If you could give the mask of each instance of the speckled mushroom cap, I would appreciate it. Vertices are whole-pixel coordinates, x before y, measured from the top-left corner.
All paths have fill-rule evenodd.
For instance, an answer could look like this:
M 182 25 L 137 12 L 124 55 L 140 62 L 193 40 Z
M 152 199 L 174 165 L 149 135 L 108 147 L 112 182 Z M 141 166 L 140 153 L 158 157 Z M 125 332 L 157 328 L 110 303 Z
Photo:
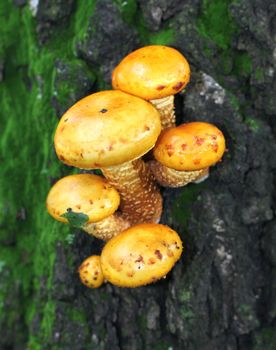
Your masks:
M 189 171 L 197 170 L 207 168 L 213 165 L 221 159 L 225 150 L 225 139 L 221 131 L 215 126 L 211 124 L 203 122 L 192 122 L 190 123 L 183 124 L 177 127 L 165 130 L 159 137 L 153 152 L 156 159 L 162 164 L 168 167 L 176 170 Z
M 77 167 L 87 169 L 99 168 L 117 165 L 140 157 L 153 147 L 161 130 L 160 116 L 156 109 L 149 103 L 139 98 L 117 90 L 99 92 L 88 96 L 84 98 L 71 107 L 63 116 L 60 121 L 57 128 L 54 139 L 56 152 L 60 160 L 66 164 Z
M 172 268 L 181 255 L 182 251 L 182 243 L 178 234 L 167 226 L 159 224 L 150 224 L 140 224 L 132 227 L 124 231 L 117 236 L 111 239 L 105 246 L 101 255 L 101 264 L 104 277 L 110 282 L 115 285 L 123 287 L 136 287 L 148 284 L 156 281 L 166 275 Z
M 100 256 L 93 255 L 86 259 L 81 265 L 78 270 L 80 279 L 84 285 L 90 288 L 96 288 L 100 287 L 103 283 L 104 281 L 104 277 L 102 272 L 100 260 Z
M 47 209 L 50 215 L 54 217 L 56 220 L 67 223 L 68 222 L 66 218 L 59 216 L 67 212 L 67 208 L 71 208 L 73 212 L 86 214 L 89 218 L 87 223 L 97 222 L 113 214 L 119 206 L 120 202 L 120 198 L 118 192 L 102 177 L 91 174 L 76 174 L 74 175 L 66 176 L 54 184 L 49 193 L 46 202 Z
M 124 58 L 115 69 L 112 76 L 112 84 L 114 89 L 118 89 L 134 95 L 138 96 L 147 100 L 158 99 L 175 94 L 185 88 L 190 78 L 190 68 L 188 62 L 182 54 L 176 50 L 170 47 L 157 45 L 146 46 L 131 53 Z

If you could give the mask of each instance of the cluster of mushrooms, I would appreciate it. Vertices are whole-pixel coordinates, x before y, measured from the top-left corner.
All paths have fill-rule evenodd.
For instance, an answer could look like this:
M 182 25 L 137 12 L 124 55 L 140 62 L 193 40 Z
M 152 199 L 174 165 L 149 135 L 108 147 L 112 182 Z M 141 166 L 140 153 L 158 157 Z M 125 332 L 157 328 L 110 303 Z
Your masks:
M 121 287 L 136 287 L 154 282 L 166 275 L 180 258 L 182 251 L 182 243 L 178 234 L 166 225 L 158 224 L 162 211 L 162 197 L 158 186 L 178 187 L 186 185 L 191 182 L 203 181 L 208 175 L 209 167 L 220 161 L 225 150 L 225 140 L 221 131 L 212 124 L 201 122 L 186 123 L 179 126 L 175 126 L 174 95 L 184 89 L 190 78 L 189 64 L 183 55 L 173 48 L 158 45 L 144 47 L 131 53 L 122 60 L 113 72 L 112 83 L 114 90 L 98 92 L 85 97 L 72 106 L 62 117 L 57 127 L 54 140 L 57 156 L 65 164 L 86 170 L 99 169 L 105 177 L 86 173 L 67 176 L 58 181 L 51 189 L 47 198 L 47 207 L 49 214 L 59 221 L 79 226 L 89 234 L 107 242 L 104 247 L 100 256 L 94 255 L 87 258 L 79 268 L 80 279 L 87 287 L 96 288 L 106 281 Z M 147 161 L 141 158 L 147 154 Z

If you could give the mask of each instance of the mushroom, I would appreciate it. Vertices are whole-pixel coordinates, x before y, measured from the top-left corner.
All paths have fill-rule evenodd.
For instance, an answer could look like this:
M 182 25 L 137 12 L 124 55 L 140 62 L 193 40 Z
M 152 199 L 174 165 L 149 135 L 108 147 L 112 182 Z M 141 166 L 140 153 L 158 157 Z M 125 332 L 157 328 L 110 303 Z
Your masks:
M 101 267 L 100 256 L 93 255 L 84 260 L 78 270 L 80 279 L 82 283 L 86 286 L 90 288 L 96 288 L 100 287 L 103 283 L 104 282 L 104 278 Z
M 59 123 L 55 135 L 55 149 L 60 160 L 68 165 L 86 169 L 100 168 L 110 184 L 120 192 L 122 216 L 133 223 L 146 222 L 154 222 L 160 219 L 162 208 L 162 198 L 150 170 L 140 158 L 153 147 L 161 131 L 160 117 L 158 111 L 149 103 L 139 98 L 120 91 L 111 90 L 99 92 L 86 97 L 75 104 L 64 114 Z
M 188 83 L 190 78 L 190 68 L 188 63 L 184 56 L 178 51 L 170 47 L 158 45 L 154 45 L 141 48 L 131 53 L 124 58 L 113 71 L 112 78 L 112 84 L 114 89 L 118 89 L 150 101 L 158 110 L 161 116 L 162 129 L 175 126 L 174 101 L 174 95 L 184 89 Z
M 115 212 L 119 206 L 120 202 L 120 198 L 118 192 L 102 177 L 91 174 L 75 174 L 63 178 L 54 184 L 47 197 L 46 204 L 49 214 L 58 221 L 71 224 L 81 228 L 88 233 L 100 239 L 107 240 L 119 233 L 130 226 L 129 222 L 121 217 L 121 215 Z
M 178 234 L 173 230 L 167 226 L 159 224 L 148 223 L 136 225 L 124 231 L 117 236 L 111 239 L 105 246 L 101 255 L 101 266 L 105 279 L 116 286 L 132 288 L 149 284 L 165 277 L 179 259 L 182 253 L 182 243 Z
M 225 150 L 225 139 L 221 131 L 215 126 L 211 124 L 203 122 L 191 122 L 172 128 L 163 131 L 158 140 L 153 151 L 154 156 L 156 160 L 150 161 L 149 165 L 158 183 L 163 186 L 172 187 L 178 187 L 183 186 L 189 183 L 205 179 L 208 175 L 208 168 L 221 160 Z

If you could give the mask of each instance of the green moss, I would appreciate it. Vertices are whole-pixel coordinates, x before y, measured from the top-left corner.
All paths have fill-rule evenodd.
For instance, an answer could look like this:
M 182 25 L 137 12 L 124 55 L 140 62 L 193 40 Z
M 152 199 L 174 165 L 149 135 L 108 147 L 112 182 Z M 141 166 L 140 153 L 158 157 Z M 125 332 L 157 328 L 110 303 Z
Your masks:
M 100 298 L 105 301 L 110 299 L 110 295 L 106 292 L 102 291 L 100 294 Z
M 12 5 L 10 1 L 1 1 L 0 4 L 0 13 L 1 23 L 6 24 L 1 26 L 1 31 L 0 52 L 0 57 L 3 57 L 5 54 L 5 50 L 10 46 L 11 42 L 15 42 L 18 36 L 18 33 L 14 30 L 18 25 L 18 21 L 20 17 L 20 13 L 18 12 L 13 12 L 12 9 Z
M 134 25 L 139 35 L 139 38 L 142 45 L 147 45 L 148 41 L 149 30 L 148 29 L 146 25 L 145 20 L 141 12 L 139 12 L 136 17 L 135 19 L 135 23 Z
M 147 320 L 145 315 L 138 315 L 137 320 L 139 327 L 139 329 L 143 332 L 145 332 L 147 328 Z
M 210 58 L 211 58 L 212 54 L 212 50 L 208 45 L 205 41 L 203 50 L 206 56 Z
M 275 349 L 276 341 L 276 336 L 275 329 L 273 328 L 266 328 L 262 330 L 261 330 L 257 336 L 255 336 L 255 343 L 253 347 L 253 350 L 273 350 Z
M 180 302 L 182 302 L 182 303 L 190 301 L 190 300 L 192 296 L 191 292 L 187 290 L 182 290 L 179 297 Z
M 95 7 L 97 0 L 90 0 L 88 1 L 78 1 L 77 4 L 77 9 L 76 9 L 74 17 L 72 18 L 73 28 L 74 33 L 73 36 L 73 41 L 72 39 L 69 41 L 72 46 L 73 50 L 76 50 L 77 44 L 81 42 L 86 39 L 86 37 L 88 30 L 90 20 L 93 15 Z
M 184 289 L 183 289 L 180 294 L 179 296 L 179 300 L 181 304 L 180 307 L 180 313 L 181 317 L 184 321 L 190 325 L 192 325 L 193 322 L 196 316 L 193 311 L 193 309 L 190 303 L 190 302 L 192 298 L 192 293 L 190 290 Z
M 220 54 L 221 63 L 221 67 L 223 71 L 223 73 L 227 75 L 231 73 L 233 69 L 233 60 L 232 55 L 229 49 L 228 49 L 224 51 Z
M 28 347 L 27 345 L 27 350 L 39 350 L 43 347 L 40 346 L 42 345 L 37 342 L 37 338 L 31 335 L 29 338 Z
M 4 233 L 15 233 L 14 239 L 19 236 L 15 245 L 0 247 L 0 258 L 11 270 L 0 296 L 2 305 L 4 305 L 7 294 L 15 292 L 14 284 L 22 291 L 21 307 L 15 311 L 24 314 L 24 310 L 32 285 L 32 269 L 33 263 L 32 256 L 38 232 L 30 229 L 39 217 L 39 212 L 42 205 L 39 196 L 41 190 L 40 175 L 40 165 L 37 149 L 41 149 L 41 140 L 35 136 L 40 124 L 32 114 L 32 107 L 29 101 L 29 93 L 27 85 L 29 74 L 27 64 L 28 51 L 24 41 L 26 33 L 24 28 L 19 32 L 15 30 L 20 22 L 20 12 L 16 11 L 12 17 L 13 10 L 11 2 L 6 2 L 6 7 L 0 9 L 1 19 L 9 12 L 9 18 L 16 18 L 16 21 L 8 21 L 5 30 L 5 41 L 3 54 L 5 65 L 5 81 L 1 83 L 0 96 L 4 127 L 3 136 L 0 141 L 1 148 L 4 152 L 5 161 L 2 165 L 2 170 L 0 180 L 1 216 L 1 226 L 6 228 L 0 232 L 0 240 L 4 241 L 9 237 Z M 26 149 L 24 145 L 29 143 L 33 146 Z M 6 317 L 13 317 L 11 311 Z M 11 33 L 18 33 L 16 37 Z M 26 127 L 29 122 L 31 127 Z
M 97 89 L 98 91 L 107 90 L 111 89 L 111 85 L 104 81 L 103 77 L 100 71 L 98 71 L 96 75 L 97 77 Z
M 185 227 L 187 225 L 191 212 L 192 208 L 192 204 L 196 199 L 200 192 L 204 187 L 204 183 L 200 183 L 202 184 L 190 184 L 180 189 L 180 192 L 177 198 L 174 203 L 172 210 L 172 218 L 177 222 L 181 224 Z
M 256 329 L 260 326 L 260 323 L 256 316 L 255 310 L 252 307 L 252 305 L 245 304 L 241 304 L 238 309 L 239 316 L 246 322 L 250 322 L 248 323 L 253 324 Z
M 262 69 L 263 68 L 257 67 L 257 69 L 256 69 L 254 74 L 255 78 L 258 82 L 263 82 L 264 80 L 264 73 Z
M 244 121 L 249 127 L 251 129 L 254 131 L 257 131 L 260 127 L 259 122 L 256 120 L 252 118 L 248 117 L 246 117 Z
M 90 70 L 84 62 L 78 59 L 74 59 L 70 58 L 65 60 L 59 61 L 59 67 L 54 70 L 54 95 L 58 103 L 62 108 L 66 109 L 79 98 L 78 94 L 80 79 L 82 79 L 81 82 L 91 87 L 96 81 L 96 77 L 94 73 Z M 67 73 L 61 75 L 57 72 L 60 70 Z
M 250 57 L 247 52 L 238 52 L 234 57 L 234 64 L 233 73 L 236 75 L 241 76 L 245 76 L 245 77 L 251 74 L 252 70 L 252 62 Z
M 182 319 L 189 324 L 192 324 L 194 319 L 195 319 L 195 315 L 192 309 L 193 308 L 186 305 L 185 306 L 181 306 L 180 310 L 180 314 Z
M 113 0 L 114 2 L 118 7 L 121 13 L 123 20 L 127 23 L 131 25 L 133 25 L 134 19 L 137 9 L 137 5 L 136 0 Z
M 139 35 L 141 43 L 143 46 L 150 45 L 167 45 L 169 46 L 174 44 L 175 40 L 175 33 L 173 29 L 169 27 L 168 23 L 167 26 L 157 32 L 150 32 L 146 25 L 145 20 L 141 12 L 139 12 L 136 16 L 134 25 Z
M 68 315 L 70 319 L 71 320 L 82 324 L 86 324 L 87 320 L 85 314 L 79 309 L 70 307 L 69 309 L 68 307 Z
M 216 47 L 216 54 L 219 58 L 218 61 L 218 65 L 225 75 L 233 74 L 239 78 L 248 77 L 252 72 L 252 61 L 247 52 L 233 51 L 231 47 L 233 36 L 239 32 L 239 29 L 233 18 L 229 9 L 230 5 L 236 1 L 230 0 L 216 1 L 208 0 L 204 0 L 202 6 L 200 14 L 196 21 L 197 29 L 200 34 L 205 41 L 204 46 L 205 53 L 209 58 L 214 54 L 213 51 L 208 48 L 208 43 L 213 43 Z
M 203 0 L 202 4 L 201 13 L 197 20 L 197 28 L 200 34 L 214 42 L 218 47 L 224 50 L 230 47 L 233 35 L 237 30 L 237 26 L 233 20 L 231 14 L 229 10 L 229 5 L 234 2 L 231 0 L 223 0 L 219 1 L 207 0 Z
M 161 30 L 158 32 L 154 33 L 150 33 L 148 36 L 148 44 L 153 45 L 171 45 L 174 43 L 175 39 L 175 34 L 173 30 L 173 29 L 168 28 L 166 29 Z
M 52 330 L 55 319 L 55 302 L 53 301 L 49 301 L 45 304 L 43 312 L 43 316 L 41 324 L 41 338 L 46 340 L 44 341 L 46 341 L 49 339 L 51 339 L 52 334 Z
M 61 35 L 55 37 L 46 45 L 40 48 L 36 37 L 35 22 L 28 7 L 16 8 L 11 0 L 0 3 L 0 19 L 5 25 L 0 28 L 1 43 L 0 48 L 0 55 L 4 63 L 4 79 L 0 84 L 0 96 L 3 126 L 0 145 L 4 159 L 1 167 L 0 184 L 0 242 L 13 241 L 17 244 L 0 245 L 1 270 L 0 275 L 0 306 L 4 309 L 7 298 L 18 300 L 18 305 L 14 305 L 16 311 L 0 312 L 0 323 L 5 322 L 6 329 L 12 329 L 16 320 L 21 319 L 22 332 L 28 339 L 28 349 L 40 349 L 41 345 L 50 341 L 55 316 L 56 302 L 52 297 L 53 271 L 56 255 L 57 240 L 64 241 L 68 233 L 68 227 L 57 223 L 48 215 L 45 206 L 45 200 L 51 184 L 51 180 L 72 172 L 72 168 L 67 168 L 58 161 L 53 148 L 53 134 L 57 123 L 56 112 L 51 104 L 55 90 L 54 83 L 56 75 L 55 66 L 56 59 L 75 62 L 74 52 L 75 42 L 83 38 L 95 1 L 79 2 L 71 23 Z M 39 333 L 35 335 L 30 334 L 31 325 L 35 316 L 39 316 L 41 320 Z M 64 99 L 71 92 L 70 86 L 65 84 L 63 94 Z M 43 295 L 39 295 L 43 285 Z
M 240 104 L 238 99 L 235 95 L 231 94 L 230 97 L 231 103 L 233 107 L 236 111 L 239 111 L 240 107 Z
M 72 245 L 74 241 L 75 237 L 75 234 L 71 233 L 68 233 L 65 238 L 64 240 L 68 245 Z

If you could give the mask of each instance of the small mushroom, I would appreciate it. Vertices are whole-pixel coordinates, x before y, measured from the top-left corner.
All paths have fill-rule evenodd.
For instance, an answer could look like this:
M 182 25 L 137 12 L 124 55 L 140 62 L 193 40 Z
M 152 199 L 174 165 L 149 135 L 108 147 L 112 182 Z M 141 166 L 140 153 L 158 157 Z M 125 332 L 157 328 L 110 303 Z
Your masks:
M 100 168 L 110 184 L 114 186 L 120 194 L 121 200 L 122 216 L 132 223 L 147 222 L 154 222 L 160 219 L 162 208 L 162 197 L 150 171 L 143 161 L 139 158 L 152 149 L 161 131 L 160 116 L 156 109 L 149 103 L 139 98 L 120 91 L 101 91 L 86 97 L 78 102 L 69 109 L 60 120 L 55 135 L 55 146 L 57 154 L 60 160 L 69 165 L 86 169 Z
M 113 89 L 118 89 L 150 101 L 158 110 L 161 116 L 162 129 L 175 126 L 174 101 L 174 95 L 184 89 L 190 79 L 190 68 L 188 63 L 184 56 L 178 51 L 170 47 L 158 45 L 154 45 L 141 48 L 131 53 L 125 57 L 113 71 L 112 80 Z
M 168 274 L 180 257 L 182 253 L 182 243 L 178 234 L 173 230 L 167 226 L 159 224 L 148 223 L 136 225 L 124 231 L 117 236 L 111 239 L 105 246 L 101 255 L 101 263 L 102 269 L 105 279 L 116 286 L 132 288 L 149 284 L 155 282 Z
M 57 220 L 66 223 L 70 223 L 79 227 L 88 233 L 100 239 L 107 240 L 119 233 L 130 226 L 129 222 L 122 218 L 121 215 L 114 212 L 118 209 L 120 202 L 120 198 L 118 192 L 102 177 L 91 174 L 75 174 L 63 178 L 54 184 L 47 197 L 46 204 L 49 214 Z
M 191 122 L 172 128 L 163 131 L 158 140 L 153 151 L 156 160 L 150 161 L 149 165 L 158 183 L 163 186 L 168 187 L 178 187 L 183 186 L 191 182 L 198 182 L 208 177 L 208 168 L 221 160 L 225 150 L 225 139 L 221 131 L 215 126 L 211 124 L 203 122 Z
M 104 280 L 104 278 L 101 267 L 100 256 L 99 256 L 94 255 L 89 257 L 85 260 L 83 262 L 79 268 L 78 271 L 81 282 L 86 286 L 90 288 L 98 288 L 103 284 Z

